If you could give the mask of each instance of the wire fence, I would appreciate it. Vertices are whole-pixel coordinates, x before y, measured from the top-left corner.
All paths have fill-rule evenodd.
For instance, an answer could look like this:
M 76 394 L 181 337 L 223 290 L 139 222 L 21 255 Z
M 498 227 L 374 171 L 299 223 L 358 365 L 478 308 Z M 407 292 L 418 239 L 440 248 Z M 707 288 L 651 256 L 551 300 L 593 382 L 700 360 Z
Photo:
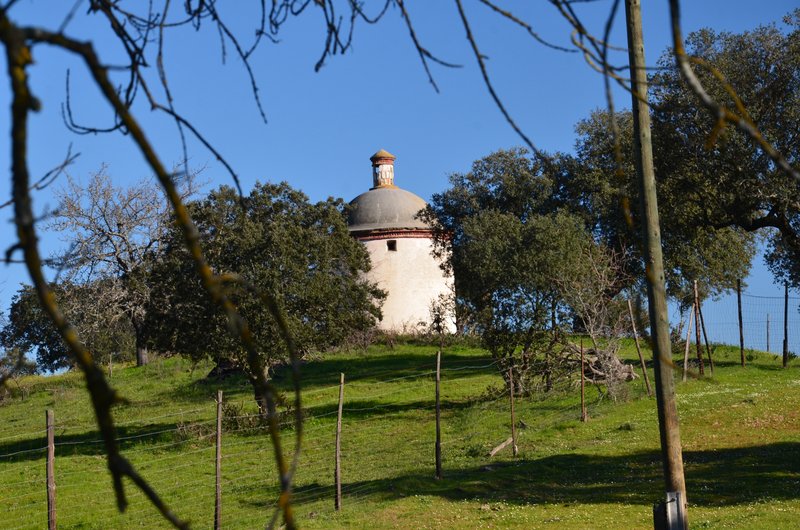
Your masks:
M 350 510 L 376 496 L 388 495 L 402 481 L 433 480 L 435 468 L 434 359 L 429 363 L 357 377 L 345 383 L 342 417 L 341 465 L 343 510 Z M 118 423 L 118 441 L 125 455 L 180 517 L 190 520 L 195 528 L 213 527 L 215 504 L 216 403 L 208 396 L 193 407 L 162 414 L 153 414 L 155 401 L 140 408 L 150 412 Z M 90 420 L 67 416 L 54 418 L 54 474 L 57 524 L 64 528 L 89 528 L 168 527 L 166 523 L 135 487 L 126 485 L 130 503 L 125 513 L 119 514 L 111 486 L 101 438 Z M 441 369 L 442 451 L 445 476 L 454 476 L 497 459 L 512 459 L 510 447 L 491 459 L 488 453 L 510 435 L 509 398 L 496 363 L 485 357 L 444 356 Z M 274 450 L 262 426 L 247 388 L 225 394 L 221 452 L 221 515 L 223 528 L 251 528 L 264 526 L 276 509 L 278 482 L 274 467 Z M 0 529 L 46 528 L 48 523 L 45 416 L 42 412 L 42 427 L 19 431 L 10 425 L 0 427 Z M 304 429 L 301 458 L 294 477 L 293 504 L 302 517 L 331 517 L 334 512 L 335 438 L 339 379 L 331 377 L 331 384 L 313 386 L 304 391 Z M 539 410 L 517 406 L 519 424 L 540 429 L 580 417 L 580 395 L 572 391 L 556 405 Z M 290 414 L 283 426 L 288 454 L 294 432 Z M 525 429 L 517 434 L 524 443 Z
M 783 351 L 783 342 L 786 334 L 788 352 L 795 355 L 800 354 L 800 296 L 789 290 L 789 296 L 771 296 L 756 292 L 742 290 L 741 295 L 741 326 L 745 349 L 764 351 L 780 355 Z M 704 319 L 709 341 L 720 344 L 739 346 L 739 332 L 740 326 L 737 296 L 735 292 L 717 300 L 705 302 L 702 307 Z M 674 315 L 673 319 L 687 321 L 688 315 Z
M 436 426 L 434 410 L 435 363 L 432 356 L 402 367 L 360 372 L 345 382 L 342 418 L 341 465 L 343 510 L 356 509 L 360 504 L 391 494 L 399 484 L 433 480 L 435 471 L 434 448 Z M 213 527 L 215 506 L 216 405 L 212 395 L 203 395 L 179 409 L 168 399 L 136 404 L 118 424 L 118 441 L 123 453 L 177 513 L 198 528 Z M 56 514 L 60 528 L 91 528 L 168 527 L 166 523 L 135 486 L 127 485 L 130 507 L 119 514 L 111 487 L 102 440 L 91 418 L 60 406 L 60 393 L 52 392 L 50 406 L 55 408 L 54 433 Z M 488 453 L 510 435 L 510 400 L 496 362 L 486 357 L 444 355 L 441 373 L 442 452 L 445 477 L 458 477 L 497 459 L 512 459 L 510 446 L 493 458 Z M 221 454 L 222 528 L 251 528 L 263 526 L 275 514 L 279 483 L 274 468 L 274 449 L 260 424 L 249 387 L 225 390 Z M 21 429 L 14 424 L 33 425 L 16 416 L 0 426 L 0 529 L 47 528 L 48 520 L 46 459 L 48 448 L 43 405 L 40 426 Z M 305 421 L 301 456 L 293 484 L 293 504 L 301 516 L 326 519 L 334 515 L 335 484 L 334 479 L 338 385 L 338 373 L 318 375 L 303 391 Z M 742 328 L 746 348 L 780 353 L 786 327 L 790 352 L 800 352 L 800 296 L 782 297 L 742 292 Z M 576 387 L 542 406 L 530 399 L 516 409 L 518 424 L 529 428 L 517 431 L 521 448 L 529 435 L 581 417 L 580 397 Z M 711 342 L 738 345 L 738 307 L 736 296 L 703 307 L 705 323 Z M 282 424 L 288 448 L 292 446 L 293 426 L 290 413 Z M 597 405 L 589 402 L 589 413 Z

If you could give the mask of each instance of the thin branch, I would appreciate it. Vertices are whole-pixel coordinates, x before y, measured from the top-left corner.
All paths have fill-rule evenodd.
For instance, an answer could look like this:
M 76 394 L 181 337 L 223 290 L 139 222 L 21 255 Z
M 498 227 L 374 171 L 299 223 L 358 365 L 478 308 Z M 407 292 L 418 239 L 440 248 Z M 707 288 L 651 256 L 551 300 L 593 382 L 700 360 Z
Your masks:
M 509 11 L 501 8 L 489 0 L 478 0 L 482 3 L 503 17 L 525 29 L 533 39 L 543 45 L 556 50 L 574 54 L 576 50 L 571 49 L 554 44 L 544 39 L 536 32 L 535 32 L 530 24 L 519 18 Z
M 760 147 L 769 158 L 788 175 L 800 185 L 800 172 L 763 136 L 758 127 L 749 117 L 746 113 L 739 112 L 738 114 L 717 101 L 707 92 L 691 66 L 692 61 L 687 54 L 683 44 L 681 25 L 680 6 L 678 0 L 669 0 L 673 51 L 677 66 L 683 79 L 689 88 L 698 98 L 700 102 L 719 123 L 732 124 L 745 134 L 750 137 L 753 142 Z M 726 91 L 730 94 L 733 87 L 726 87 Z M 737 107 L 739 107 L 738 98 L 736 96 Z M 728 85 L 722 78 L 723 85 Z
M 56 302 L 55 296 L 43 274 L 42 263 L 37 246 L 37 238 L 29 190 L 29 173 L 27 162 L 28 114 L 38 109 L 39 105 L 29 90 L 26 68 L 32 63 L 31 51 L 26 42 L 30 32 L 12 25 L 4 11 L 0 11 L 0 40 L 5 44 L 7 64 L 12 93 L 12 166 L 15 219 L 20 247 L 23 251 L 26 265 L 42 308 L 51 319 L 84 374 L 100 430 L 103 435 L 110 470 L 119 509 L 124 510 L 127 506 L 122 479 L 125 475 L 133 480 L 141 487 L 144 481 L 120 453 L 110 408 L 122 401 L 105 379 L 103 372 L 95 363 L 90 353 L 81 342 Z M 188 528 L 188 524 L 178 519 L 166 506 L 152 489 L 142 488 L 151 503 L 177 528 Z
M 106 99 L 116 112 L 158 179 L 173 209 L 177 224 L 182 230 L 185 243 L 204 288 L 214 302 L 224 310 L 230 324 L 245 347 L 251 382 L 268 422 L 281 484 L 281 495 L 279 501 L 283 511 L 285 524 L 289 528 L 295 528 L 294 515 L 289 501 L 290 493 L 290 480 L 289 469 L 282 451 L 278 423 L 274 413 L 277 393 L 272 385 L 266 379 L 263 362 L 258 352 L 248 323 L 238 312 L 232 301 L 225 295 L 220 278 L 215 275 L 204 258 L 199 241 L 199 235 L 190 217 L 170 174 L 166 170 L 140 126 L 114 88 L 91 43 L 78 41 L 37 28 L 24 28 L 24 34 L 30 41 L 46 43 L 74 53 L 83 59 L 89 72 Z
M 258 110 L 263 122 L 267 124 L 267 119 L 265 111 L 259 95 L 259 88 L 253 71 L 249 61 L 249 55 L 252 51 L 245 52 L 241 46 L 238 40 L 229 29 L 219 16 L 216 10 L 214 2 L 209 2 L 205 6 L 212 18 L 219 28 L 232 43 L 244 66 L 250 81 L 252 93 Z
M 68 151 L 63 161 L 57 166 L 48 171 L 36 181 L 29 186 L 29 191 L 40 191 L 46 188 L 60 176 L 65 172 L 66 168 L 74 162 L 80 155 L 80 153 L 72 154 L 72 144 L 69 145 Z M 13 198 L 0 205 L 0 210 L 13 204 L 14 200 Z
M 84 0 L 75 0 L 75 1 L 72 7 L 68 12 L 64 19 L 60 25 L 57 32 L 59 33 L 63 33 L 74 17 L 80 4 L 82 4 Z
M 519 127 L 508 112 L 496 92 L 490 80 L 484 61 L 484 57 L 480 52 L 472 33 L 471 28 L 464 10 L 461 0 L 455 0 L 464 28 L 466 32 L 466 37 L 470 44 L 474 55 L 477 61 L 485 84 L 494 102 L 506 120 L 513 129 L 533 152 L 538 156 L 543 158 L 547 158 L 546 154 L 538 149 L 523 131 Z
M 170 0 L 166 0 L 164 6 L 159 24 L 158 39 L 158 49 L 156 59 L 156 65 L 160 82 L 167 99 L 167 106 L 173 116 L 176 115 L 173 97 L 169 86 L 163 59 L 164 29 L 170 3 Z M 178 131 L 181 143 L 184 171 L 188 174 L 189 170 L 188 165 L 188 155 L 187 144 L 182 122 L 176 118 L 175 121 Z M 146 94 L 150 97 L 149 90 Z M 151 97 L 151 105 L 154 103 Z
M 414 28 L 407 11 L 403 0 L 396 0 L 397 4 L 400 8 L 402 17 L 409 31 L 410 36 L 420 58 L 429 81 L 438 94 L 439 89 L 431 72 L 428 64 L 428 60 L 432 61 L 447 67 L 456 68 L 461 67 L 461 65 L 446 62 L 433 55 L 425 48 L 421 44 L 416 35 Z

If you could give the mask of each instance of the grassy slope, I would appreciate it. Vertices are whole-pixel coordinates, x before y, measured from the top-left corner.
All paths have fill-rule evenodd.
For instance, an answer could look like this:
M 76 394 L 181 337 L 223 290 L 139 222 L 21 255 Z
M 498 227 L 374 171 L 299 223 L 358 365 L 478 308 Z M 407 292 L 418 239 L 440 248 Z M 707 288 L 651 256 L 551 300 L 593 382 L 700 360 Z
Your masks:
M 651 528 L 651 506 L 663 493 L 654 400 L 643 397 L 640 379 L 630 384 L 631 400 L 620 404 L 597 402 L 597 391 L 589 388 L 591 422 L 579 423 L 578 394 L 517 401 L 517 415 L 528 427 L 520 431 L 520 456 L 514 460 L 507 450 L 490 460 L 486 453 L 508 436 L 507 398 L 493 399 L 485 390 L 501 382 L 484 351 L 453 347 L 444 354 L 442 391 L 445 480 L 433 481 L 433 347 L 399 346 L 393 352 L 375 346 L 366 354 L 354 353 L 323 357 L 304 367 L 306 430 L 303 453 L 296 480 L 296 512 L 302 527 L 421 528 L 596 528 Z M 736 365 L 737 350 L 718 348 L 715 377 L 679 384 L 679 403 L 692 527 L 718 528 L 792 528 L 800 518 L 800 376 L 797 365 L 783 371 L 775 358 L 757 354 L 745 370 Z M 100 444 L 80 378 L 75 373 L 61 376 L 25 380 L 28 397 L 0 407 L 0 456 L 0 472 L 0 528 L 42 528 L 46 520 L 42 439 L 45 407 L 55 409 L 59 528 L 164 527 L 156 513 L 129 484 L 131 506 L 124 516 L 116 513 Z M 118 369 L 111 381 L 132 404 L 117 409 L 124 451 L 180 515 L 194 521 L 194 528 L 209 528 L 213 512 L 213 398 L 218 384 L 201 380 L 209 368 L 203 365 L 191 373 L 188 363 L 167 359 L 143 368 Z M 274 501 L 273 453 L 264 435 L 230 432 L 224 437 L 223 483 L 223 519 L 226 527 L 251 528 L 261 526 Z M 332 511 L 332 463 L 338 372 L 347 374 L 343 443 L 344 510 Z M 255 410 L 245 382 L 232 379 L 221 384 L 228 400 L 241 406 L 243 415 Z

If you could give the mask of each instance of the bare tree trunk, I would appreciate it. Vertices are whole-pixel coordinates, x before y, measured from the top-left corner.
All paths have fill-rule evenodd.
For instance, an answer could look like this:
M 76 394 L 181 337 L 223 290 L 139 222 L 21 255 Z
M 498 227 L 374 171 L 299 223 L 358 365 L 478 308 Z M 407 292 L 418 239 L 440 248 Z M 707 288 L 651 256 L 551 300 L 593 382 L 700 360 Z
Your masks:
M 702 351 L 701 328 L 701 323 L 699 309 L 699 299 L 696 279 L 694 282 L 694 306 L 695 332 L 696 353 L 700 375 L 704 375 L 704 364 Z
M 137 366 L 143 366 L 149 364 L 149 358 L 143 326 L 134 324 L 135 335 L 136 363 Z
M 789 286 L 788 281 L 785 285 L 784 306 L 784 331 L 782 359 L 782 364 L 783 368 L 787 368 L 789 360 L 788 337 L 788 314 Z
M 742 307 L 741 294 L 741 280 L 737 278 L 737 301 L 738 317 L 738 321 L 740 344 L 740 348 L 741 366 L 744 368 L 745 364 L 744 343 L 743 328 Z
M 587 411 L 585 403 L 585 357 L 583 343 L 582 338 L 580 344 L 581 368 L 581 378 L 580 382 L 581 386 L 581 421 L 585 423 L 588 419 Z
M 683 382 L 687 381 L 687 377 L 688 371 L 689 361 L 690 339 L 693 319 L 694 311 L 694 307 L 692 307 L 687 320 L 687 325 L 685 345 L 683 363 L 683 373 L 682 380 Z
M 136 358 L 137 366 L 143 366 L 148 364 L 149 362 L 148 350 L 147 347 L 141 344 L 140 345 L 137 340 L 136 351 Z

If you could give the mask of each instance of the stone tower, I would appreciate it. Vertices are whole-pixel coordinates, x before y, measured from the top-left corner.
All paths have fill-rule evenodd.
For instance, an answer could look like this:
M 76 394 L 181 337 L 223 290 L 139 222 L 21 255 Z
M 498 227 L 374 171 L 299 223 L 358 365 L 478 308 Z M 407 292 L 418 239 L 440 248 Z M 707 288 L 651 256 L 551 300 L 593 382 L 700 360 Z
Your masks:
M 426 206 L 426 202 L 418 196 L 396 186 L 394 182 L 394 162 L 396 157 L 384 150 L 380 150 L 372 156 L 373 187 L 350 202 L 349 228 L 351 235 L 364 244 L 371 258 L 372 268 L 367 274 L 368 279 L 374 282 L 388 294 L 382 308 L 383 317 L 377 327 L 389 331 L 412 331 L 431 323 L 431 306 L 442 295 L 451 295 L 454 281 L 441 270 L 439 261 L 432 255 L 433 238 L 430 226 L 415 217 Z M 454 315 L 449 315 L 446 324 L 449 331 L 455 332 Z

